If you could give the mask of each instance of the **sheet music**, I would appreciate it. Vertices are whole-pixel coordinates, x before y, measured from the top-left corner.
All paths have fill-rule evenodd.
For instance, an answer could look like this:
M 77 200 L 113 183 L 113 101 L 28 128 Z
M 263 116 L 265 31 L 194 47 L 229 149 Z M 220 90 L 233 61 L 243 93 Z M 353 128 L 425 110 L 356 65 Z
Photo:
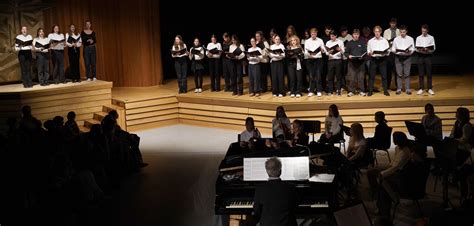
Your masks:
M 307 180 L 309 177 L 309 161 L 308 157 L 282 157 L 278 159 L 282 162 L 282 169 L 281 180 Z M 265 161 L 270 158 L 244 158 L 244 181 L 264 181 L 268 180 L 268 175 L 265 169 Z
M 311 182 L 328 183 L 332 183 L 334 179 L 335 175 L 336 174 L 317 174 L 308 179 Z

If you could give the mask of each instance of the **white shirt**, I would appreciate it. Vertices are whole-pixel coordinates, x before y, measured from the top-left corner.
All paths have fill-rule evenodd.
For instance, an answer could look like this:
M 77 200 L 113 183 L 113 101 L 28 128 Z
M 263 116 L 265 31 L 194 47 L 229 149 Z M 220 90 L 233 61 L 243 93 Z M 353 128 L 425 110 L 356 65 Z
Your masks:
M 46 53 L 50 50 L 48 49 L 43 49 L 43 50 L 40 48 L 35 47 L 37 42 L 42 45 L 46 45 L 50 43 L 50 39 L 48 38 L 42 38 L 38 37 L 33 40 L 33 42 L 34 50 L 39 52 Z
M 48 38 L 52 41 L 65 41 L 65 39 L 64 34 L 49 33 Z M 54 50 L 64 50 L 65 45 L 64 42 L 62 42 L 55 45 L 51 44 L 51 49 Z
M 31 41 L 33 40 L 32 36 L 28 34 L 28 35 L 24 36 L 26 35 L 21 34 L 19 35 L 17 35 L 16 38 L 17 39 L 23 42 Z M 26 50 L 31 50 L 32 48 L 32 46 L 31 45 L 25 46 L 19 46 L 19 45 L 15 43 L 15 51 Z
M 385 38 L 381 37 L 379 38 L 373 37 L 373 38 L 369 40 L 367 47 L 367 52 L 368 54 L 372 54 L 373 51 L 383 51 L 388 49 L 389 51 L 389 44 L 387 40 Z M 382 57 L 388 55 L 388 50 L 387 53 L 383 54 L 373 54 L 372 57 Z
M 222 48 L 221 44 L 217 42 L 215 43 L 210 42 L 205 49 L 210 50 L 216 49 L 220 51 L 222 50 Z M 212 54 L 208 51 L 207 53 L 207 57 L 210 58 L 212 58 L 217 59 L 221 57 L 221 54 L 220 53 L 214 54 Z
M 187 48 L 186 44 L 183 43 L 183 48 L 180 48 L 179 44 L 176 48 L 174 44 L 171 49 L 174 51 L 178 51 L 182 49 L 186 49 Z M 180 55 L 173 55 L 172 53 L 172 57 L 175 58 L 183 57 L 189 54 L 190 53 L 186 52 Z
M 345 44 L 343 45 L 348 44 L 346 43 L 353 40 L 353 38 L 351 34 L 348 34 L 344 37 L 340 36 L 336 39 L 342 40 L 341 41 Z M 345 60 L 349 59 L 343 54 L 342 56 L 344 60 Z
M 201 45 L 200 47 L 192 47 L 190 50 L 189 54 L 189 58 L 191 61 L 194 55 L 194 60 L 200 60 L 204 59 L 205 55 L 204 56 L 205 51 L 204 53 L 204 49 Z M 192 54 L 192 50 L 194 49 L 199 51 L 201 55 L 196 54 Z
M 339 115 L 338 117 L 334 117 L 326 116 L 325 121 L 325 133 L 332 133 L 332 135 L 340 134 L 339 133 L 342 127 L 339 125 L 343 125 L 343 121 L 341 116 Z
M 243 45 L 241 43 L 239 47 L 241 49 L 242 53 L 239 55 L 235 57 L 235 59 L 240 60 L 244 58 L 245 56 L 245 52 L 244 54 L 245 49 Z M 234 44 L 231 44 L 229 47 L 229 51 L 230 53 L 234 52 L 237 48 L 238 47 Z
M 263 57 L 263 55 L 255 56 L 256 57 L 252 57 L 248 55 L 247 58 L 249 62 L 249 64 L 256 64 L 260 63 L 260 62 Z M 252 47 L 248 49 L 248 53 L 249 52 L 259 51 L 261 54 L 264 52 L 258 47 Z
M 323 52 L 326 53 L 326 49 L 323 40 L 317 37 L 314 39 L 310 38 L 305 41 L 304 49 L 304 53 L 305 59 L 313 59 L 322 58 L 322 54 Z M 314 51 L 319 48 L 320 48 L 320 52 L 314 55 L 312 55 L 307 51 Z
M 344 52 L 344 44 L 341 40 L 337 39 L 335 41 L 331 40 L 327 41 L 326 45 L 327 51 L 327 55 L 330 57 L 327 59 L 331 60 L 334 60 L 341 59 L 342 56 Z M 339 45 L 339 46 L 341 50 L 338 52 L 334 54 L 329 53 L 329 49 L 335 45 Z
M 391 40 L 391 29 L 389 28 L 385 30 L 383 34 L 383 37 L 387 40 Z M 395 37 L 396 37 L 400 36 L 400 32 L 398 28 L 396 28 L 395 33 L 396 33 Z
M 270 47 L 271 50 L 275 50 L 280 49 L 284 52 L 280 54 L 274 54 L 270 52 L 269 54 L 270 58 L 270 62 L 276 61 L 280 61 L 284 59 L 285 57 L 285 51 L 284 53 L 285 48 L 283 44 L 279 43 L 281 44 L 272 44 Z
M 405 56 L 409 56 L 412 55 L 415 49 L 414 41 L 413 38 L 407 35 L 404 38 L 401 36 L 396 37 L 393 42 L 392 47 L 392 52 L 393 52 L 397 55 Z M 398 52 L 396 51 L 397 49 L 402 50 L 409 49 L 409 52 Z
M 240 141 L 247 142 L 251 141 L 249 140 L 253 138 L 261 138 L 261 135 L 259 131 L 258 130 L 254 131 L 250 131 L 250 132 L 246 130 L 244 130 L 240 135 Z M 255 137 L 253 136 L 255 135 L 257 136 Z M 255 133 L 256 131 L 256 134 Z
M 73 43 L 76 42 L 76 47 L 81 47 L 82 45 L 82 40 L 80 34 L 77 34 L 69 35 L 69 33 L 66 33 L 66 45 L 69 47 L 73 47 L 72 43 L 70 43 L 68 41 L 69 37 L 71 37 L 76 40 Z
M 270 48 L 270 46 L 267 41 L 265 41 L 263 42 L 265 49 L 262 49 L 263 53 L 262 51 L 263 54 L 261 55 L 263 55 L 261 59 L 260 63 L 268 63 L 269 61 L 268 51 L 266 49 Z M 258 42 L 257 45 L 259 44 Z
M 435 49 L 436 51 L 436 47 L 434 37 L 428 34 L 425 36 L 421 35 L 416 38 L 416 47 L 423 47 L 434 46 L 434 49 L 428 52 L 430 53 L 434 52 Z M 418 49 L 417 52 L 419 52 Z

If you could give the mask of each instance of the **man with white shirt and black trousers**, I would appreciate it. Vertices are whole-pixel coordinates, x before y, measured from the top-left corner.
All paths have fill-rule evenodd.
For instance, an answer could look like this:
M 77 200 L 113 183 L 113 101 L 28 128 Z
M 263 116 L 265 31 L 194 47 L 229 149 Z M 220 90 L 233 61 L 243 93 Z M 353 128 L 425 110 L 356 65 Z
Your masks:
M 403 25 L 400 28 L 400 36 L 396 37 L 393 42 L 392 47 L 392 51 L 395 55 L 395 66 L 397 74 L 397 89 L 396 94 L 400 95 L 402 91 L 402 83 L 404 79 L 405 85 L 405 91 L 407 95 L 411 95 L 410 84 L 411 55 L 413 54 L 414 50 L 414 42 L 413 38 L 407 35 L 407 27 Z
M 15 45 L 14 49 L 18 52 L 18 57 L 20 65 L 21 73 L 21 77 L 23 84 L 24 88 L 29 88 L 33 87 L 31 72 L 32 54 L 32 44 L 33 40 L 32 36 L 28 34 L 27 27 L 22 25 L 21 30 L 21 34 L 16 36 Z
M 384 96 L 390 96 L 388 91 L 387 80 L 387 64 L 386 59 L 390 51 L 390 47 L 388 41 L 381 36 L 382 28 L 379 26 L 375 26 L 373 30 L 375 35 L 376 36 L 369 41 L 367 47 L 367 53 L 370 57 L 369 79 L 368 86 L 369 84 L 368 91 L 368 96 L 372 96 L 374 87 L 375 77 L 376 72 L 378 67 L 382 77 L 382 84 L 384 91 Z
M 327 76 L 328 82 L 328 95 L 332 95 L 334 84 L 334 78 L 338 79 L 337 80 L 336 87 L 336 93 L 339 97 L 341 94 L 342 76 L 341 72 L 342 66 L 341 60 L 344 52 L 344 44 L 341 40 L 337 39 L 337 34 L 333 31 L 331 31 L 330 36 L 330 40 L 326 43 L 326 47 L 328 58 L 328 72 Z
M 348 74 L 350 83 L 348 97 L 354 96 L 356 89 L 355 85 L 358 84 L 359 91 L 359 95 L 365 96 L 365 84 L 364 80 L 365 74 L 365 57 L 367 50 L 367 46 L 364 41 L 360 39 L 360 33 L 359 29 L 354 29 L 352 34 L 353 40 L 348 42 L 345 48 L 345 55 L 349 58 L 348 67 Z
M 428 25 L 424 24 L 421 28 L 422 34 L 416 38 L 416 42 L 415 47 L 418 54 L 418 60 L 417 65 L 418 63 L 419 79 L 419 89 L 417 93 L 419 95 L 423 94 L 424 88 L 425 88 L 424 83 L 424 75 L 426 70 L 428 83 L 427 84 L 428 92 L 431 96 L 435 94 L 433 90 L 432 83 L 432 55 L 436 48 L 435 43 L 434 37 L 428 34 L 429 29 Z
M 268 175 L 269 176 L 268 181 L 258 186 L 255 191 L 254 204 L 254 214 L 256 222 L 260 222 L 259 226 L 296 226 L 297 224 L 295 213 L 298 202 L 296 190 L 293 184 L 285 182 L 280 179 L 282 164 L 280 160 L 276 157 L 271 157 L 265 163 L 265 168 Z
M 308 95 L 310 97 L 314 95 L 314 91 L 316 87 L 316 89 L 318 98 L 322 96 L 322 78 L 321 76 L 323 68 L 323 53 L 326 53 L 325 45 L 322 39 L 318 38 L 317 35 L 318 30 L 315 28 L 311 28 L 310 33 L 311 37 L 305 41 L 304 52 L 306 60 L 306 64 L 309 76 L 310 82 L 309 80 L 310 88 Z
M 391 47 L 393 42 L 396 37 L 400 36 L 400 31 L 397 27 L 397 19 L 395 18 L 391 18 L 389 23 L 390 27 L 384 31 L 383 36 L 389 43 L 390 47 Z M 390 53 L 387 57 L 387 85 L 388 89 L 390 89 L 392 77 L 392 74 L 396 74 L 395 67 L 395 58 L 394 54 Z

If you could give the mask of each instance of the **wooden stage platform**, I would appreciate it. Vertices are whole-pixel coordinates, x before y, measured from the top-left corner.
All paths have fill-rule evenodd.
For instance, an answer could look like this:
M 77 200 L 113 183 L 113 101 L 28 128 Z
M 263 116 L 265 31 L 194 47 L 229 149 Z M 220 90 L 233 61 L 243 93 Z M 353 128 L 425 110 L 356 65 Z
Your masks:
M 387 116 L 388 124 L 396 130 L 405 131 L 404 120 L 419 121 L 424 113 L 424 104 L 429 103 L 434 104 L 438 115 L 443 119 L 443 130 L 449 131 L 454 123 L 456 107 L 465 106 L 474 112 L 474 75 L 436 75 L 434 79 L 434 89 L 437 95 L 431 96 L 426 94 L 419 96 L 415 94 L 410 96 L 403 94 L 398 96 L 391 92 L 391 96 L 387 97 L 380 93 L 375 93 L 372 97 L 348 96 L 333 96 L 292 98 L 288 96 L 280 98 L 274 97 L 268 92 L 259 97 L 249 97 L 247 88 L 244 90 L 245 96 L 233 96 L 227 92 L 209 92 L 209 78 L 204 79 L 204 92 L 199 94 L 194 93 L 194 84 L 192 76 L 188 81 L 189 92 L 185 94 L 177 94 L 177 80 L 169 80 L 163 85 L 151 87 L 112 87 L 112 82 L 100 81 L 62 84 L 43 87 L 37 85 L 30 89 L 24 89 L 21 84 L 8 85 L 0 86 L 0 131 L 5 131 L 6 127 L 5 121 L 9 117 L 20 117 L 20 110 L 23 105 L 31 105 L 34 116 L 43 121 L 58 115 L 65 117 L 68 111 L 75 111 L 77 115 L 77 120 L 82 129 L 86 130 L 93 124 L 99 123 L 109 110 L 115 109 L 119 111 L 121 127 L 130 131 L 135 131 L 180 123 L 185 124 L 232 129 L 238 131 L 243 130 L 245 117 L 253 116 L 257 126 L 264 132 L 269 132 L 271 128 L 271 121 L 275 114 L 276 106 L 284 106 L 290 119 L 319 120 L 323 122 L 330 104 L 337 104 L 346 125 L 356 122 L 362 122 L 366 132 L 372 132 L 375 126 L 373 114 L 377 111 L 384 111 Z M 413 76 L 412 87 L 417 87 L 417 77 Z M 243 83 L 247 86 L 247 76 Z M 380 80 L 375 82 L 380 85 Z
M 420 121 L 424 113 L 424 104 L 433 103 L 438 114 L 443 120 L 443 129 L 448 132 L 454 123 L 456 108 L 463 105 L 474 112 L 474 75 L 457 76 L 453 75 L 435 75 L 434 80 L 435 95 L 430 96 L 426 93 L 420 96 L 413 94 L 409 96 L 405 94 L 397 96 L 393 91 L 388 98 L 381 93 L 376 93 L 371 97 L 363 97 L 357 96 L 347 97 L 345 91 L 343 96 L 333 96 L 292 98 L 288 96 L 280 98 L 272 96 L 270 92 L 258 97 L 249 97 L 247 87 L 247 77 L 244 78 L 244 96 L 233 96 L 227 92 L 209 92 L 209 78 L 204 78 L 204 92 L 199 94 L 194 93 L 194 82 L 192 76 L 188 80 L 189 93 L 183 94 L 177 94 L 177 80 L 170 80 L 161 86 L 142 88 L 113 88 L 112 95 L 113 103 L 125 109 L 127 128 L 132 131 L 179 123 L 211 127 L 227 128 L 241 131 L 244 127 L 244 121 L 247 116 L 254 117 L 257 127 L 266 132 L 270 131 L 271 121 L 275 114 L 276 107 L 280 105 L 284 106 L 290 119 L 320 120 L 324 122 L 329 104 L 337 104 L 346 125 L 355 122 L 361 122 L 368 133 L 374 130 L 375 125 L 373 116 L 376 111 L 384 111 L 387 116 L 388 124 L 396 130 L 405 130 L 404 120 Z M 418 88 L 418 77 L 412 76 L 412 87 Z M 380 85 L 380 80 L 375 82 Z

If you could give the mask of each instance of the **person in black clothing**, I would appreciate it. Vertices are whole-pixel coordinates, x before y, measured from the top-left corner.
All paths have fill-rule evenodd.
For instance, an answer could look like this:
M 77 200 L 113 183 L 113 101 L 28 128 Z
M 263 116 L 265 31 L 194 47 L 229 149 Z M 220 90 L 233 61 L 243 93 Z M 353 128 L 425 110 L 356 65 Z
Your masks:
M 256 188 L 254 200 L 254 213 L 256 222 L 260 222 L 260 226 L 296 226 L 297 224 L 295 215 L 295 211 L 297 206 L 297 194 L 294 186 L 286 182 L 283 182 L 280 178 L 282 165 L 279 159 L 275 157 L 272 157 L 265 162 L 265 168 L 270 179 L 265 183 Z
M 92 30 L 91 26 L 91 21 L 87 20 L 85 23 L 85 28 L 81 33 L 81 40 L 84 46 L 84 60 L 86 68 L 86 73 L 87 81 L 95 81 L 96 79 L 96 42 L 97 40 L 95 31 Z
M 383 147 L 385 143 L 386 144 L 390 144 L 390 140 L 386 140 L 387 138 L 390 139 L 390 129 L 387 124 L 387 120 L 385 119 L 385 115 L 383 111 L 379 111 L 375 113 L 375 120 L 378 124 L 375 129 L 374 137 L 370 138 L 367 138 L 367 144 L 369 149 L 376 149 L 374 148 L 382 149 L 389 148 L 387 147 Z
M 354 95 L 356 91 L 354 86 L 358 83 L 359 93 L 361 96 L 365 96 L 365 85 L 364 81 L 365 73 L 365 59 L 363 55 L 367 52 L 367 46 L 365 42 L 359 39 L 360 33 L 359 29 L 354 29 L 353 34 L 353 40 L 348 42 L 344 54 L 349 58 L 348 67 L 348 72 L 350 84 L 349 87 L 349 91 L 348 95 L 349 97 Z
M 292 129 L 291 140 L 288 140 L 288 143 L 290 147 L 293 147 L 299 145 L 307 146 L 309 141 L 309 137 L 308 136 L 304 131 L 303 123 L 299 120 L 294 120 L 292 124 Z
M 230 36 L 227 32 L 223 34 L 222 50 L 224 54 L 224 57 L 222 57 L 222 62 L 223 76 L 225 80 L 225 87 L 224 91 L 226 92 L 230 92 L 234 90 L 231 89 L 231 66 L 232 60 L 226 57 L 225 56 L 225 52 L 228 52 L 229 50 L 230 45 L 232 44 Z

